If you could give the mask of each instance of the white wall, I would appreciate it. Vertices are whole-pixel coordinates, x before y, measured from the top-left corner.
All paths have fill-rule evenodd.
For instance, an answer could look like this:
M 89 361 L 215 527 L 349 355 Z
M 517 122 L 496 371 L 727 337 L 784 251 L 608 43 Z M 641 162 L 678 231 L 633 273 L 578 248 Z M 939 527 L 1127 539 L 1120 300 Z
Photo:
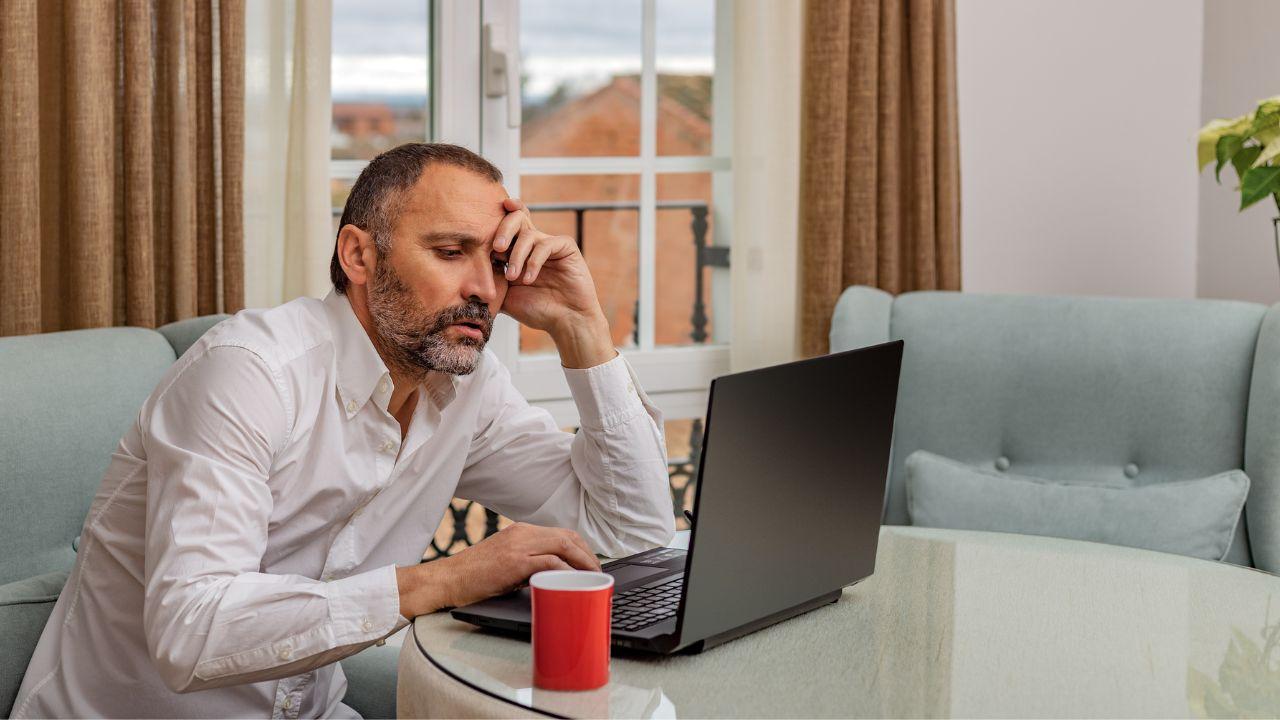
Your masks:
M 963 288 L 971 292 L 1190 297 L 1196 294 L 1197 179 L 1194 138 L 1202 120 L 1200 94 L 1203 0 L 957 0 L 957 49 L 961 164 Z
M 1280 270 L 1277 265 L 1271 219 L 1278 214 L 1274 202 L 1268 199 L 1239 214 L 1239 195 L 1234 170 L 1224 169 L 1222 186 L 1217 185 L 1208 170 L 1200 180 L 1199 215 L 1199 265 L 1197 295 L 1204 297 L 1240 299 L 1270 304 L 1280 301 Z M 1238 116 L 1254 109 L 1259 99 L 1280 94 L 1280 65 L 1276 53 L 1276 34 L 1280 26 L 1280 3 L 1275 0 L 1207 0 L 1204 27 L 1204 59 L 1201 124 L 1213 118 Z

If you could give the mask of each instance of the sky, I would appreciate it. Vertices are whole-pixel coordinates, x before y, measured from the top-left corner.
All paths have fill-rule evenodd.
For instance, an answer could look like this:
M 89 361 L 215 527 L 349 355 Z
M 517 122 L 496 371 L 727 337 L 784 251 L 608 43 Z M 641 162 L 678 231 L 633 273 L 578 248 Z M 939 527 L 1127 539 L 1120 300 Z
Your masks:
M 641 0 L 520 0 L 521 61 L 527 102 L 537 102 L 565 82 L 581 91 L 602 84 L 613 74 L 639 72 L 641 48 Z M 426 90 L 428 21 L 426 0 L 334 0 L 332 86 L 335 99 L 373 95 L 422 96 Z M 714 0 L 657 0 L 655 38 L 658 72 L 711 73 L 713 66 L 714 40 Z

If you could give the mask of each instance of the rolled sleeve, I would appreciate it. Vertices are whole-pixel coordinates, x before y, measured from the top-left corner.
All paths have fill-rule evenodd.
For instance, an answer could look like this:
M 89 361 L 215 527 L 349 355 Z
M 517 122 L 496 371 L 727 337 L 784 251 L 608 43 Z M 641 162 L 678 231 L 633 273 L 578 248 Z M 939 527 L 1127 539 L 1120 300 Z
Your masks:
M 620 355 L 593 368 L 564 370 L 580 415 L 580 432 L 571 435 L 559 430 L 546 410 L 530 406 L 513 386 L 506 369 L 493 359 L 487 385 L 482 421 L 455 494 L 473 500 L 508 517 L 535 524 L 575 529 L 596 552 L 616 558 L 666 544 L 674 534 L 674 517 L 667 470 L 661 412 L 649 402 L 628 362 Z
M 609 429 L 629 421 L 650 410 L 661 429 L 661 413 L 649 403 L 632 368 L 623 356 L 620 354 L 611 360 L 588 369 L 562 368 L 580 416 L 580 426 L 591 429 Z

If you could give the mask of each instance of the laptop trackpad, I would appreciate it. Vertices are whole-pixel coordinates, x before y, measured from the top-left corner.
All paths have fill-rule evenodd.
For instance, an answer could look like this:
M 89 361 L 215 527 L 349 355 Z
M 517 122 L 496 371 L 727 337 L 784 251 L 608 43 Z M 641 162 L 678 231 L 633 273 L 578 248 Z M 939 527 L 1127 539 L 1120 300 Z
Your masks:
M 609 568 L 604 571 L 614 577 L 615 588 L 620 588 L 626 585 L 651 576 L 673 573 L 671 569 L 658 567 L 651 567 L 635 565 L 623 565 Z

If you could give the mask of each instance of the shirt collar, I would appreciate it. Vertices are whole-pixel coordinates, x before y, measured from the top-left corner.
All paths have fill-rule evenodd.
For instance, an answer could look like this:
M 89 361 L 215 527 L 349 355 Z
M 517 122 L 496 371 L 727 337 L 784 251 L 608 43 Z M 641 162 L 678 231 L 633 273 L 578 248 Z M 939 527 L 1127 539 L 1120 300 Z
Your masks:
M 366 402 L 372 400 L 385 411 L 391 395 L 391 375 L 353 309 L 347 296 L 331 289 L 323 301 L 330 319 L 337 366 L 337 388 L 340 402 L 347 418 L 351 418 L 359 412 Z M 457 378 L 451 374 L 430 371 L 419 389 L 424 389 L 434 403 L 442 409 L 456 397 Z

